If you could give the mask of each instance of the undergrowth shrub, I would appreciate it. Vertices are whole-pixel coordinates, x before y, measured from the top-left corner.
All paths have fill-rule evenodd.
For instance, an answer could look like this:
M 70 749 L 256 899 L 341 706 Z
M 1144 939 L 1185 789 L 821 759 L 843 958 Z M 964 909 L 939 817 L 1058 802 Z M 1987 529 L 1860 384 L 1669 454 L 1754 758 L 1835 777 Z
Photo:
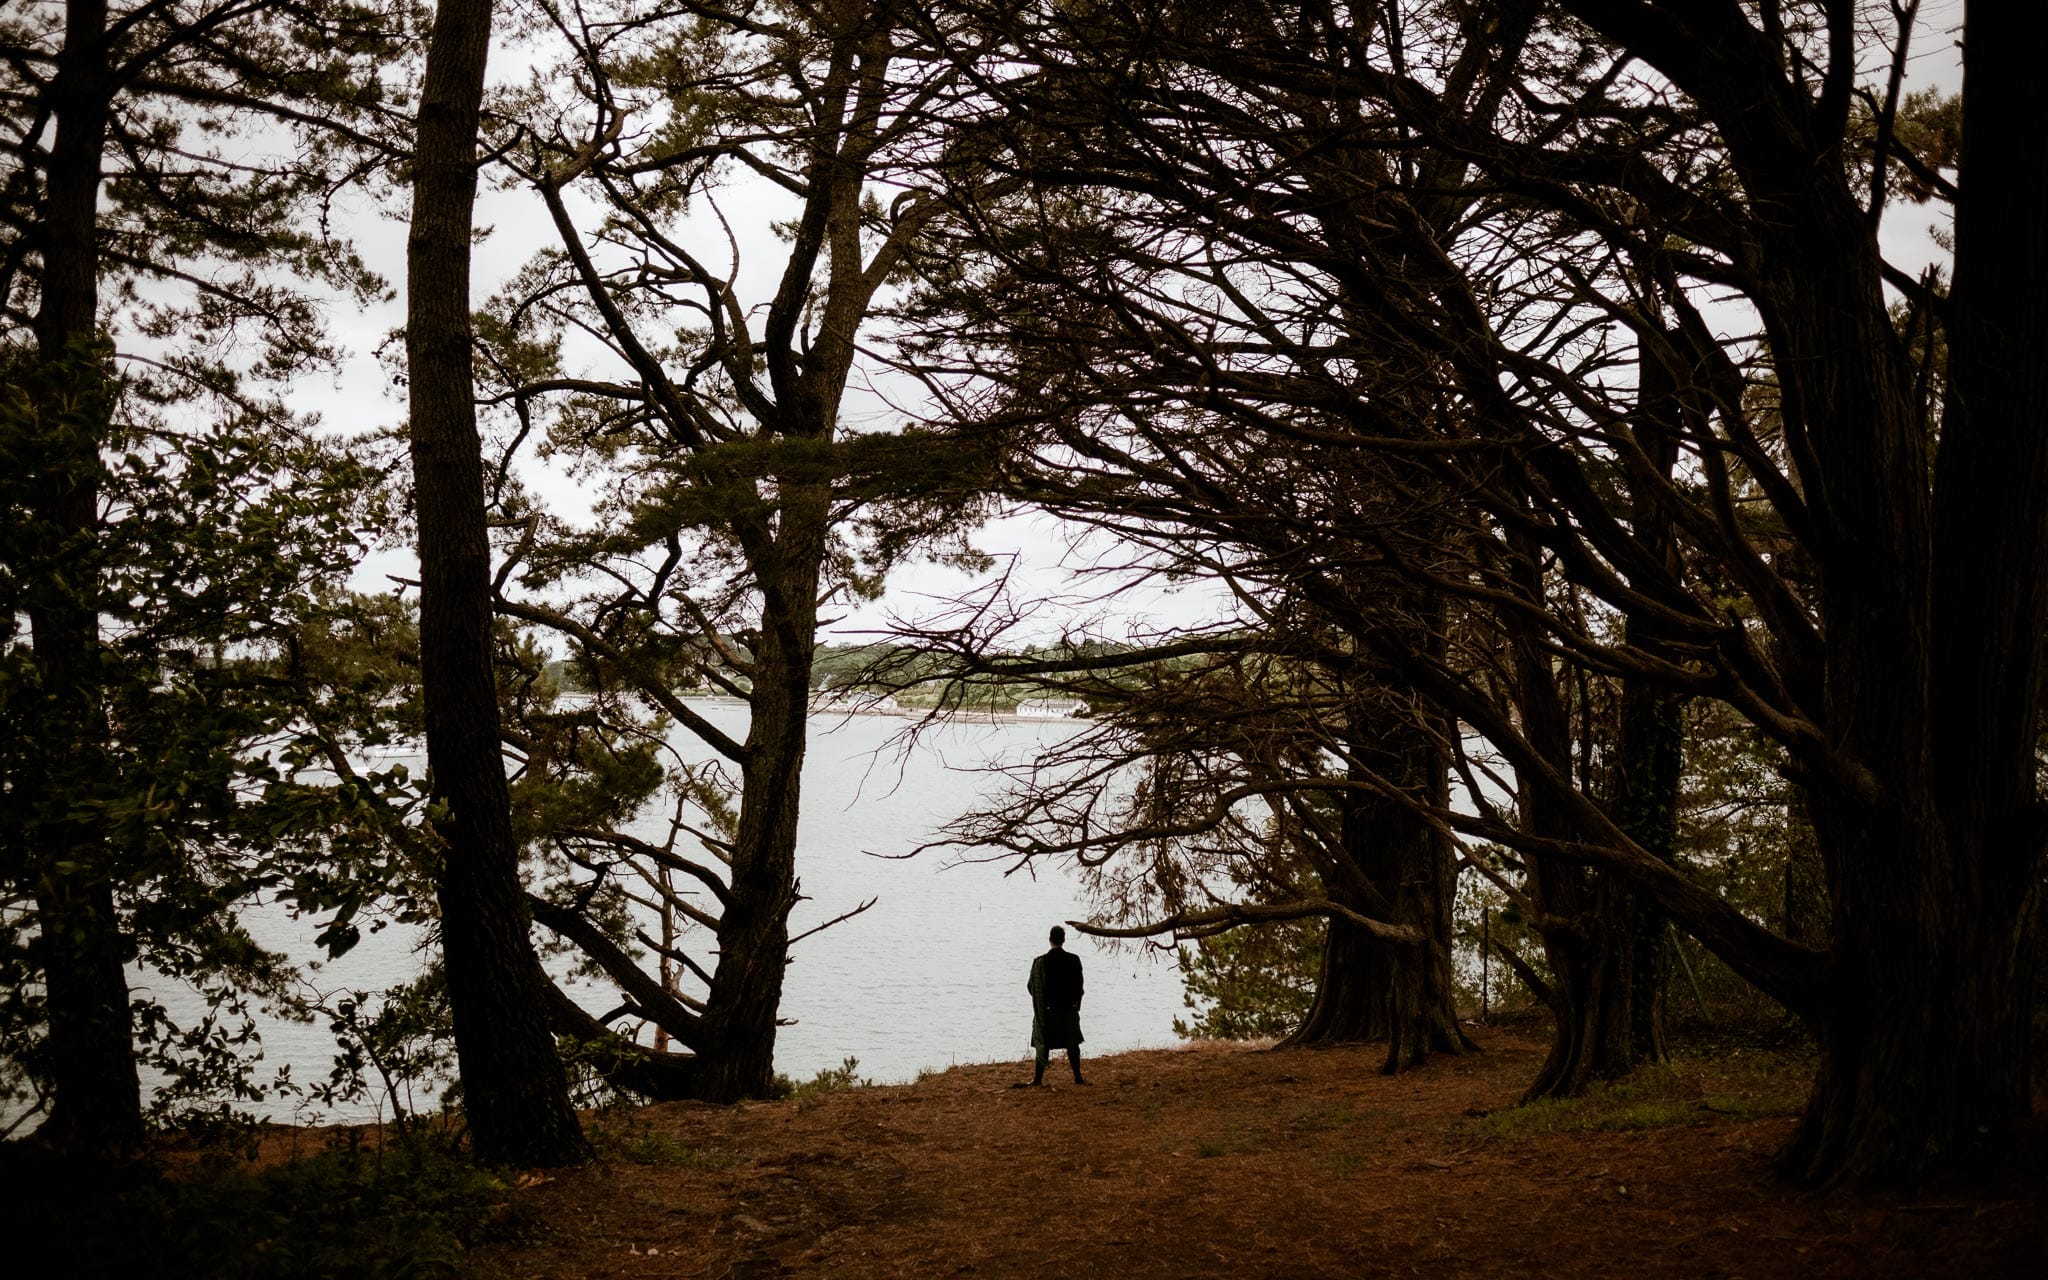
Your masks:
M 872 1081 L 858 1076 L 858 1059 L 849 1055 L 843 1059 L 841 1067 L 820 1069 L 809 1081 L 798 1082 L 779 1072 L 774 1079 L 773 1093 L 776 1098 L 803 1102 L 810 1101 L 836 1090 L 872 1085 Z

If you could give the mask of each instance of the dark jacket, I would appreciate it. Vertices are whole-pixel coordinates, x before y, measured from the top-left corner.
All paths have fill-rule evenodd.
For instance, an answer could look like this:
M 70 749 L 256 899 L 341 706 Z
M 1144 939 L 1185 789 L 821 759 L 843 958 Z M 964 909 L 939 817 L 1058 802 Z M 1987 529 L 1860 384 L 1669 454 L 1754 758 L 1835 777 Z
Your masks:
M 1077 1017 L 1084 990 L 1082 967 L 1079 957 L 1056 947 L 1034 960 L 1027 986 L 1032 995 L 1034 1012 L 1031 1042 L 1034 1048 L 1062 1048 L 1079 1046 L 1084 1040 Z

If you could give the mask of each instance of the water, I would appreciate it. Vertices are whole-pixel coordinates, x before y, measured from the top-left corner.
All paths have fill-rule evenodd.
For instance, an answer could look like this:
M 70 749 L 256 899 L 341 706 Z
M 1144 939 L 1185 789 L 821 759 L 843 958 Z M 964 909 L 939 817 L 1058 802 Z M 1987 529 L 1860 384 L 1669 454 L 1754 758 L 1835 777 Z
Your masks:
M 1014 1058 L 1029 1050 L 1030 1008 L 1025 986 L 1032 957 L 1045 950 L 1049 926 L 1088 915 L 1083 893 L 1071 876 L 1053 868 L 1005 875 L 1004 865 L 965 863 L 936 850 L 902 862 L 868 855 L 907 852 L 988 792 L 994 781 L 978 769 L 994 756 L 1021 752 L 1073 730 L 1056 723 L 957 723 L 929 734 L 906 759 L 875 755 L 905 723 L 886 717 L 818 717 L 806 767 L 798 868 L 806 901 L 791 916 L 797 933 L 877 895 L 873 909 L 799 943 L 787 977 L 783 1014 L 798 1021 L 778 1036 L 778 1068 L 804 1077 L 849 1055 L 859 1058 L 861 1074 L 882 1082 L 910 1079 L 919 1069 Z M 1181 982 L 1169 956 L 1109 947 L 1069 931 L 1067 946 L 1083 959 L 1087 988 L 1082 1023 L 1089 1054 L 1173 1043 L 1172 1020 L 1181 1012 Z
M 776 1069 L 800 1081 L 853 1056 L 860 1077 L 887 1084 L 958 1063 L 1020 1059 L 1029 1053 L 1030 1007 L 1024 987 L 1032 957 L 1044 950 L 1049 926 L 1089 914 L 1081 885 L 1061 867 L 1011 872 L 1007 864 L 963 861 L 957 852 L 937 851 L 899 859 L 997 787 L 989 762 L 1022 756 L 1074 729 L 1056 722 L 964 721 L 928 729 L 906 753 L 889 745 L 907 723 L 891 716 L 815 715 L 805 768 L 797 866 L 804 901 L 791 913 L 791 932 L 797 935 L 874 897 L 873 908 L 797 943 L 786 978 Z M 1180 980 L 1169 956 L 1099 943 L 1070 931 L 1067 946 L 1083 958 L 1087 987 L 1082 1020 L 1089 1055 L 1172 1044 L 1172 1019 L 1182 1012 Z M 366 937 L 349 955 L 308 970 L 321 991 L 380 990 L 417 976 L 424 962 L 414 930 L 395 927 Z M 327 1025 L 263 1021 L 264 1076 L 285 1063 L 300 1083 L 326 1078 L 336 1048 Z M 300 960 L 315 956 L 316 922 L 261 909 L 248 922 L 260 941 Z M 368 1106 L 309 1112 L 286 1101 L 252 1108 L 272 1118 L 357 1120 L 374 1114 Z M 737 738 L 744 735 L 747 710 L 737 703 L 704 701 L 695 708 Z M 585 981 L 568 988 L 586 1008 L 603 1013 L 618 1002 L 611 987 Z M 180 1020 L 198 1012 L 189 994 L 174 989 L 155 992 Z M 676 744 L 695 759 L 709 758 L 679 737 Z M 652 822 L 639 833 L 659 839 Z M 427 1095 L 408 1105 L 432 1106 Z

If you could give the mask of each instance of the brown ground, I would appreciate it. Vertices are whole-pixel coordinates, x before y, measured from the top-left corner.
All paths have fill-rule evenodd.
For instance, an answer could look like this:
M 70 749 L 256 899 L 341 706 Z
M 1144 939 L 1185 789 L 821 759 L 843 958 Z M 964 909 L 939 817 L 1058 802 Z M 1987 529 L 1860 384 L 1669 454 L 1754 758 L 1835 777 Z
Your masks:
M 1391 1078 L 1376 1073 L 1382 1050 L 1262 1051 L 1218 1045 L 1127 1054 L 1087 1064 L 1093 1087 L 1009 1088 L 1028 1071 L 1008 1064 L 959 1067 L 914 1085 L 841 1090 L 797 1101 L 724 1108 L 675 1103 L 615 1114 L 601 1122 L 602 1165 L 526 1180 L 519 1216 L 543 1225 L 535 1240 L 473 1258 L 487 1270 L 520 1277 L 1137 1277 L 1506 1276 L 1807 1277 L 2048 1276 L 2048 1146 L 2038 1122 L 2016 1149 L 1968 1184 L 1877 1197 L 1809 1196 L 1774 1183 L 1768 1159 L 1790 1131 L 1789 1117 L 1743 1118 L 1784 1104 L 1800 1087 L 1785 1065 L 1739 1056 L 1679 1064 L 1654 1101 L 1656 1128 L 1546 1133 L 1527 1116 L 1474 1118 L 1511 1105 L 1540 1062 L 1539 1046 L 1502 1032 L 1480 1033 L 1486 1052 Z

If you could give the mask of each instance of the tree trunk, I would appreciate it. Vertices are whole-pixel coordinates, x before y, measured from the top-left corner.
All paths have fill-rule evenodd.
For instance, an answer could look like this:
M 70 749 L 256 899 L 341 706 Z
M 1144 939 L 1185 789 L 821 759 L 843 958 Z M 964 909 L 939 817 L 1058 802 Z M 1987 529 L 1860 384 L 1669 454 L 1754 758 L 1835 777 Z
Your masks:
M 1885 312 L 1874 233 L 1853 204 L 1826 189 L 1771 229 L 1771 289 L 1801 382 L 1837 542 L 1822 563 L 1828 721 L 1838 752 L 1871 772 L 1875 799 L 1817 788 L 1813 816 L 1831 893 L 1833 950 L 1819 1079 L 1784 1166 L 1804 1180 L 1868 1185 L 1914 1179 L 1936 1162 L 2013 1125 L 2031 1111 L 2028 976 L 2034 954 L 2042 845 L 2035 763 L 2048 579 L 2048 374 L 2038 356 L 2048 338 L 2048 233 L 2038 216 L 2048 162 L 2035 131 L 2034 52 L 2048 36 L 2048 11 L 1972 0 L 1965 7 L 1964 145 L 1956 217 L 1955 281 L 1945 314 L 1949 364 L 1930 487 L 1926 454 L 1934 438 Z
M 445 809 L 435 825 L 445 845 L 437 877 L 441 931 L 466 1114 L 479 1160 L 536 1166 L 574 1163 L 588 1156 L 547 1019 L 548 984 L 534 951 L 510 821 L 493 666 L 489 549 L 471 367 L 470 260 L 478 119 L 491 28 L 491 0 L 443 0 L 436 13 L 419 112 L 409 248 L 407 349 L 411 395 L 411 437 L 421 573 L 421 677 L 434 799 Z
M 1280 1043 L 1284 1046 L 1308 1046 L 1379 1041 L 1390 1038 L 1391 966 L 1386 947 L 1344 919 L 1333 916 L 1328 923 L 1314 997 L 1304 1021 Z M 1370 908 L 1336 887 L 1325 888 L 1330 900 L 1368 914 Z
M 1624 1076 L 1637 1065 L 1635 1001 L 1642 902 L 1617 876 L 1553 859 L 1530 855 L 1525 887 L 1539 914 L 1533 922 L 1551 972 L 1545 998 L 1553 1015 L 1553 1043 L 1543 1066 L 1524 1099 L 1579 1096 L 1594 1081 Z M 1570 723 L 1549 658 L 1527 626 L 1518 624 L 1513 639 L 1518 705 L 1526 739 L 1562 777 L 1572 777 Z M 1572 840 L 1578 834 L 1557 800 L 1525 782 L 1520 800 L 1530 833 L 1546 839 Z M 1518 578 L 1529 598 L 1541 600 L 1543 591 L 1534 544 L 1522 541 Z
M 1457 1054 L 1471 1049 L 1457 1018 L 1451 949 L 1457 871 L 1445 837 L 1408 802 L 1365 789 L 1367 779 L 1378 776 L 1430 810 L 1448 805 L 1448 751 L 1439 733 L 1412 701 L 1382 680 L 1368 680 L 1348 732 L 1349 776 L 1358 788 L 1342 798 L 1341 834 L 1348 865 L 1325 879 L 1325 891 L 1334 901 L 1389 922 L 1416 928 L 1425 940 L 1420 947 L 1393 946 L 1377 941 L 1341 918 L 1330 919 L 1315 999 L 1305 1020 L 1284 1044 L 1305 1045 L 1384 1040 L 1388 1043 L 1387 1074 L 1422 1063 L 1429 1052 Z M 1423 600 L 1409 616 L 1431 634 L 1417 636 L 1416 644 L 1441 646 L 1441 612 Z
M 35 232 L 42 259 L 41 296 L 34 327 L 39 365 L 32 394 L 50 450 L 45 500 L 34 513 L 48 540 L 49 569 L 29 598 L 32 646 L 40 673 L 41 753 L 29 766 L 43 781 L 24 779 L 25 792 L 50 806 L 29 836 L 49 1034 L 53 1106 L 40 1134 L 48 1143 L 88 1158 L 113 1157 L 136 1149 L 143 1133 L 124 963 L 129 954 L 114 900 L 110 847 L 96 821 L 70 816 L 68 798 L 79 797 L 96 782 L 106 729 L 98 672 L 97 570 L 91 548 L 97 524 L 99 450 L 112 408 L 110 374 L 97 338 L 98 204 L 113 85 L 107 62 L 105 0 L 72 0 L 55 78 L 55 133 L 47 163 L 44 207 Z
M 1391 922 L 1419 928 L 1425 939 L 1421 947 L 1389 949 L 1386 1020 L 1389 1053 L 1382 1070 L 1390 1074 L 1402 1068 L 1422 1065 L 1427 1053 L 1459 1054 L 1473 1047 L 1462 1032 L 1457 1013 L 1451 947 L 1457 871 L 1443 834 L 1419 819 L 1400 802 L 1375 798 L 1384 811 L 1369 816 L 1392 827 L 1378 847 L 1398 860 L 1380 868 L 1396 907 Z M 1448 788 L 1443 747 L 1424 732 L 1407 757 L 1424 761 L 1423 775 L 1411 779 L 1431 806 L 1447 806 Z
M 1624 678 L 1620 692 L 1613 802 L 1616 824 L 1639 848 L 1668 863 L 1674 860 L 1682 777 L 1683 701 L 1678 695 L 1641 678 Z M 1667 1060 L 1664 1008 L 1672 961 L 1668 916 L 1645 895 L 1611 872 L 1601 872 L 1603 944 L 1619 953 L 1618 978 L 1628 983 L 1629 1061 L 1606 1064 L 1617 1072 Z M 1681 387 L 1687 380 L 1668 364 L 1662 346 L 1644 343 L 1639 347 L 1637 408 L 1630 429 L 1649 483 L 1632 486 L 1630 524 L 1646 558 L 1673 576 L 1681 574 L 1671 516 L 1660 496 L 1678 461 L 1678 445 L 1688 408 L 1697 419 L 1705 410 L 1683 403 Z M 1650 614 L 1634 610 L 1624 620 L 1628 645 L 1670 662 L 1680 660 Z M 1674 349 L 1682 348 L 1683 334 L 1672 334 Z M 1646 282 L 1646 296 L 1655 297 L 1654 282 Z
M 1372 768 L 1387 765 L 1389 752 L 1369 760 L 1376 730 L 1385 729 L 1369 703 L 1354 712 L 1347 745 L 1349 781 L 1359 788 L 1340 797 L 1341 862 L 1320 870 L 1324 894 L 1333 902 L 1393 923 L 1397 904 L 1387 872 L 1412 860 L 1420 847 L 1412 830 L 1404 829 L 1398 813 L 1389 813 L 1390 801 L 1363 789 Z M 1302 1023 L 1280 1043 L 1287 1047 L 1373 1042 L 1393 1039 L 1397 972 L 1403 966 L 1389 946 L 1340 916 L 1328 919 L 1314 997 Z
M 785 483 L 772 553 L 753 555 L 764 597 L 750 698 L 751 717 L 743 770 L 740 817 L 731 866 L 731 894 L 719 921 L 719 957 L 707 997 L 698 1095 L 714 1102 L 767 1095 L 773 1083 L 773 1057 L 782 984 L 788 959 L 788 915 L 798 899 L 795 860 L 812 666 L 816 643 L 817 597 L 829 519 L 829 496 L 821 486 Z
M 1912 1180 L 1937 1162 L 2010 1127 L 2030 1112 L 2030 1004 L 2038 921 L 2034 895 L 1973 891 L 1941 876 L 1943 858 L 1916 839 L 1920 832 L 1878 821 L 1859 824 L 1852 866 L 1836 885 L 1834 969 L 1828 1011 L 1819 1031 L 1821 1068 L 1798 1131 L 1782 1159 L 1786 1173 L 1804 1181 L 1870 1186 Z M 1845 838 L 1838 830 L 1822 836 L 1825 844 Z
M 1551 972 L 1546 998 L 1553 1015 L 1553 1041 L 1544 1065 L 1524 1095 L 1525 1099 L 1579 1097 L 1593 1082 L 1622 1078 L 1643 1063 L 1636 1042 L 1637 945 L 1642 902 L 1618 878 L 1541 859 L 1530 860 L 1531 894 L 1544 915 L 1537 928 Z

